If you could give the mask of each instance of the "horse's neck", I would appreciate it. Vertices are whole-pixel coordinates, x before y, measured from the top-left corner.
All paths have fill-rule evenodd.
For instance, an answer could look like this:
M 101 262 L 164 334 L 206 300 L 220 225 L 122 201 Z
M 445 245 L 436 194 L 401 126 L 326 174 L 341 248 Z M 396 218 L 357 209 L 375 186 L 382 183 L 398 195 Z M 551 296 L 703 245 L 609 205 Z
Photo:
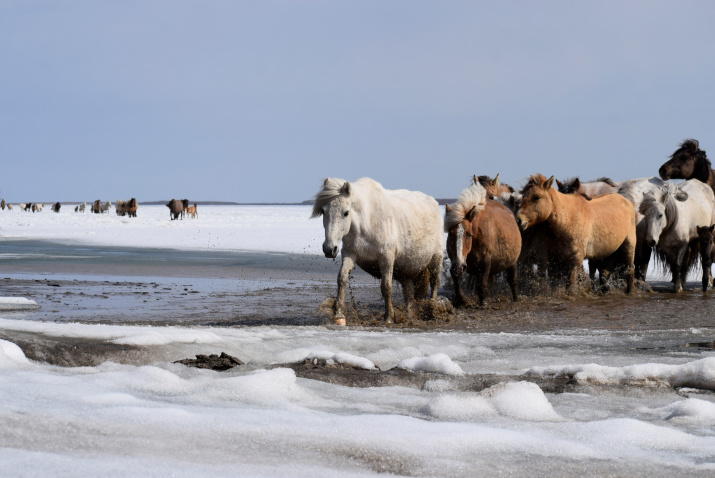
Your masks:
M 549 224 L 552 230 L 557 234 L 563 231 L 566 232 L 570 231 L 570 227 L 574 219 L 574 215 L 572 209 L 572 205 L 568 203 L 572 200 L 572 195 L 566 195 L 554 190 L 551 193 L 552 209 L 552 213 L 546 220 Z

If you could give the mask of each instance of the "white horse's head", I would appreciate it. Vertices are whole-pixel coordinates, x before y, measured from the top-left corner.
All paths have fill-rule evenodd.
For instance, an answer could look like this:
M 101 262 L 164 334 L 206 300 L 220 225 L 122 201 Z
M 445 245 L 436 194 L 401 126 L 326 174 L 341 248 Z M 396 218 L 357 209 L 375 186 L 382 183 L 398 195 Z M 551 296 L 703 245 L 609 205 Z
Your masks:
M 672 190 L 667 187 L 662 187 L 655 191 L 649 191 L 644 194 L 643 199 L 640 205 L 640 212 L 644 215 L 646 223 L 646 233 L 644 239 L 646 246 L 653 247 L 657 245 L 660 237 L 670 224 L 672 224 L 678 212 L 675 201 L 684 201 L 688 199 L 687 193 L 676 188 Z
M 353 217 L 353 193 L 350 183 L 344 180 L 331 178 L 326 178 L 322 189 L 316 196 L 311 217 L 322 216 L 325 233 L 325 240 L 323 244 L 323 251 L 326 257 L 335 258 L 338 253 L 338 247 L 343 238 L 349 233 Z

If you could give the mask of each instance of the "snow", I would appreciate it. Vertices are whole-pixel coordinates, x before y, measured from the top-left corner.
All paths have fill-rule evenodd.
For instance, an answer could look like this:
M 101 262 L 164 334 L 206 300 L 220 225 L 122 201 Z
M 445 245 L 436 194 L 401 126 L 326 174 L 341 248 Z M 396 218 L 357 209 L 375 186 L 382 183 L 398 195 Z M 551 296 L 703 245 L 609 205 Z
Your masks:
M 28 310 L 37 309 L 41 307 L 34 301 L 26 298 L 18 297 L 0 297 L 0 311 Z
M 0 318 L 0 445 L 2 476 L 371 476 L 391 474 L 401 476 L 572 476 L 580 473 L 595 476 L 712 476 L 715 472 L 715 393 L 715 351 L 674 345 L 711 339 L 715 329 L 705 324 L 696 329 L 634 332 L 624 331 L 557 330 L 538 333 L 410 332 L 300 326 L 194 327 L 38 322 L 21 318 Z M 197 220 L 169 221 L 165 206 L 140 206 L 137 219 L 76 213 L 65 207 L 61 213 L 2 213 L 0 227 L 4 239 L 36 239 L 93 245 L 132 247 L 168 247 L 191 250 L 245 250 L 319 254 L 323 233 L 320 220 L 309 220 L 310 207 L 200 206 Z M 353 387 L 302 378 L 282 365 L 309 359 L 322 360 L 358 369 L 355 373 L 378 374 L 396 367 L 423 380 L 425 385 Z M 28 334 L 44 339 L 97 343 L 110 352 L 109 358 L 99 365 L 68 368 L 26 358 Z M 222 373 L 185 367 L 174 360 L 223 351 L 247 363 Z M 581 386 L 576 392 L 547 393 L 526 379 L 568 376 Z M 497 377 L 497 384 L 479 392 L 469 388 L 470 379 L 478 373 Z

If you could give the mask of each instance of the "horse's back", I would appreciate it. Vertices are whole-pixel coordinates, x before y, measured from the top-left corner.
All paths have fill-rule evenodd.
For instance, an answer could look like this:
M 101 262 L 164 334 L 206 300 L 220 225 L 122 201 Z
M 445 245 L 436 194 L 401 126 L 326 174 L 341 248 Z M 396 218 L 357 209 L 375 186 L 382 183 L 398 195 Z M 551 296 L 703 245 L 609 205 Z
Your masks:
M 609 256 L 625 243 L 631 244 L 635 248 L 636 234 L 636 213 L 632 202 L 622 195 L 615 193 L 611 193 L 591 199 L 591 201 L 587 201 L 592 221 L 589 225 L 590 235 L 588 245 L 587 258 L 597 259 Z

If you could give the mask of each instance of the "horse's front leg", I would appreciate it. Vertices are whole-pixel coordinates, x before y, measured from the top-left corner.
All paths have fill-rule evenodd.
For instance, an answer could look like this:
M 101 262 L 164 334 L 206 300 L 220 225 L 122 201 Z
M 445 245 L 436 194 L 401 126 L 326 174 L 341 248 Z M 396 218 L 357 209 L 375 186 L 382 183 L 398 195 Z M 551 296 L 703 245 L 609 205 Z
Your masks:
M 394 313 L 392 301 L 393 274 L 394 258 L 390 257 L 380 261 L 381 285 L 381 291 L 385 304 L 385 310 L 384 319 L 386 323 L 393 323 Z
M 350 273 L 351 273 L 355 266 L 355 262 L 353 257 L 348 255 L 343 255 L 341 266 L 338 276 L 338 284 L 337 295 L 334 307 L 334 323 L 341 325 L 345 325 L 345 293 Z
M 673 290 L 676 294 L 683 291 L 683 264 L 687 259 L 687 251 L 688 247 L 686 243 L 685 247 L 680 247 L 677 251 L 673 259 L 670 263 L 670 267 L 672 272 Z
M 476 282 L 478 298 L 478 302 L 480 307 L 484 305 L 485 294 L 489 291 L 490 282 L 490 263 L 485 261 L 477 270 L 477 280 Z

